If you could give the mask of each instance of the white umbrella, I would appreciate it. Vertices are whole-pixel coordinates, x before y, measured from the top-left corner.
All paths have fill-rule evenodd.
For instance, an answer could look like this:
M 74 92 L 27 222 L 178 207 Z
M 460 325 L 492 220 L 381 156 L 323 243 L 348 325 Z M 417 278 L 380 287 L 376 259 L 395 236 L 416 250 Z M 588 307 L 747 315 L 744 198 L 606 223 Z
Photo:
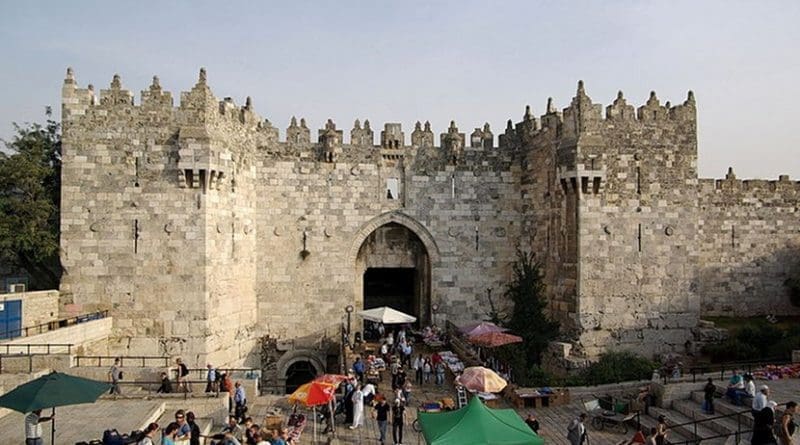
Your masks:
M 364 319 L 376 322 L 381 322 L 384 324 L 394 324 L 413 323 L 418 319 L 415 317 L 385 306 L 383 307 L 375 308 L 361 311 L 356 313 Z

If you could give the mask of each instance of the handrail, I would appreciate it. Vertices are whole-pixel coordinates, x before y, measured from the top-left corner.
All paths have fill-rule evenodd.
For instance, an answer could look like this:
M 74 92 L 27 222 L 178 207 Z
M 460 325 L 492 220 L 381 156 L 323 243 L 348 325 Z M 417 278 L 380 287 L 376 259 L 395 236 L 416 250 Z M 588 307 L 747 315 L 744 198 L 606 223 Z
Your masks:
M 13 359 L 26 357 L 28 361 L 28 373 L 33 372 L 33 357 L 41 355 L 62 354 L 71 354 L 71 350 L 74 345 L 72 344 L 1 344 L 0 348 L 5 347 L 6 351 L 5 354 L 0 354 L 0 374 L 3 374 L 3 358 L 8 358 Z M 23 350 L 17 353 L 11 353 L 9 349 L 15 347 L 23 348 Z M 63 348 L 66 347 L 66 351 L 54 351 L 50 348 Z M 35 348 L 44 348 L 43 352 L 36 352 Z
M 7 329 L 0 334 L 0 338 L 8 339 L 13 338 L 25 337 L 55 330 L 59 328 L 66 327 L 72 325 L 105 318 L 108 316 L 108 310 L 103 310 L 90 313 L 43 323 L 32 326 L 11 330 Z M 31 333 L 34 329 L 36 332 Z
M 673 445 L 681 444 L 698 443 L 701 441 L 717 438 L 726 437 L 733 435 L 739 435 L 743 433 L 752 432 L 752 430 L 741 430 L 741 425 L 740 416 L 744 414 L 750 414 L 752 410 L 742 410 L 737 412 L 700 419 L 673 425 L 667 425 L 666 429 L 668 430 L 681 427 L 692 426 L 696 426 L 702 423 L 737 416 L 737 431 L 730 433 L 707 437 L 700 437 L 696 432 L 696 427 L 694 434 L 694 439 L 681 442 L 669 442 Z M 781 403 L 776 406 L 785 406 L 787 403 Z
M 725 371 L 742 370 L 750 373 L 755 369 L 771 365 L 779 366 L 797 364 L 782 357 L 776 358 L 768 358 L 748 361 L 719 363 L 711 365 L 694 366 L 688 369 L 692 376 L 692 382 L 696 384 L 696 378 L 698 374 L 703 374 L 720 372 L 720 379 L 725 379 Z
M 54 353 L 65 353 L 63 352 L 56 352 L 51 349 L 58 348 L 62 348 L 66 347 L 66 353 L 71 355 L 71 350 L 74 344 L 42 343 L 44 344 L 0 344 L 0 348 L 5 348 L 5 352 L 1 355 L 42 355 Z M 15 353 L 11 353 L 11 348 L 22 348 L 22 351 Z M 44 352 L 36 352 L 35 348 L 44 348 Z
M 75 367 L 88 366 L 110 366 L 118 358 L 122 367 L 126 366 L 126 360 L 128 363 L 128 367 L 160 367 L 158 366 L 168 367 L 171 360 L 171 356 L 136 356 L 102 355 L 95 356 L 75 356 Z M 147 365 L 148 361 L 153 361 L 163 363 L 163 365 Z M 133 361 L 139 361 L 141 364 L 137 366 Z M 108 360 L 105 365 L 104 360 Z M 88 360 L 89 364 L 86 363 Z

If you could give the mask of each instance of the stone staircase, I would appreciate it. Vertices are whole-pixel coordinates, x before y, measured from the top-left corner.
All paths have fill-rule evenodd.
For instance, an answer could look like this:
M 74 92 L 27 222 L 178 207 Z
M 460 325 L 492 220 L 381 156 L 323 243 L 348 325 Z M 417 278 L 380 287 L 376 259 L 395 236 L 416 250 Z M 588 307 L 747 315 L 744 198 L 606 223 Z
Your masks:
M 651 407 L 649 411 L 649 416 L 641 416 L 642 427 L 648 430 L 656 425 L 658 415 L 664 415 L 667 419 L 670 426 L 667 439 L 671 443 L 690 442 L 700 440 L 702 444 L 719 445 L 733 445 L 750 443 L 750 432 L 743 433 L 738 437 L 734 434 L 738 431 L 749 431 L 752 427 L 753 419 L 746 407 L 733 405 L 724 398 L 715 398 L 715 415 L 705 414 L 701 408 L 704 398 L 704 391 L 691 391 L 687 399 L 674 400 L 670 409 Z M 720 417 L 728 414 L 730 417 Z M 722 435 L 725 437 L 713 437 Z M 695 421 L 704 421 L 699 423 Z

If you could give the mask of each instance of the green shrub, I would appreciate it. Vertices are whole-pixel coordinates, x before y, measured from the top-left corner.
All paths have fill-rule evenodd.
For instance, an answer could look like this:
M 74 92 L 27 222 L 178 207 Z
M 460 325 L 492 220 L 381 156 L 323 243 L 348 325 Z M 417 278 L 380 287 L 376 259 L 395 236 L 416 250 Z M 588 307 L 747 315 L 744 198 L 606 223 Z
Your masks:
M 608 352 L 602 355 L 599 361 L 589 366 L 584 372 L 580 374 L 580 380 L 582 385 L 596 385 L 626 381 L 650 379 L 653 372 L 657 367 L 656 363 L 648 359 L 628 351 L 618 351 L 616 352 Z

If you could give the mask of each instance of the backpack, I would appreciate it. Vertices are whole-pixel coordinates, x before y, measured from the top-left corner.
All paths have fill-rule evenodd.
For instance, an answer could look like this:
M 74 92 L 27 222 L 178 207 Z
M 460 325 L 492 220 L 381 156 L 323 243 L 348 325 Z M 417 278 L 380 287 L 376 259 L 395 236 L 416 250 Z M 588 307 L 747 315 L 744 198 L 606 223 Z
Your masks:
M 180 365 L 180 369 L 181 377 L 184 377 L 188 375 L 189 373 L 189 371 L 186 365 L 182 363 Z
M 119 371 L 118 376 L 118 380 L 122 380 L 123 378 L 123 371 Z
M 105 445 L 126 445 L 123 438 L 116 429 L 111 429 L 103 431 L 103 435 L 102 444 Z

